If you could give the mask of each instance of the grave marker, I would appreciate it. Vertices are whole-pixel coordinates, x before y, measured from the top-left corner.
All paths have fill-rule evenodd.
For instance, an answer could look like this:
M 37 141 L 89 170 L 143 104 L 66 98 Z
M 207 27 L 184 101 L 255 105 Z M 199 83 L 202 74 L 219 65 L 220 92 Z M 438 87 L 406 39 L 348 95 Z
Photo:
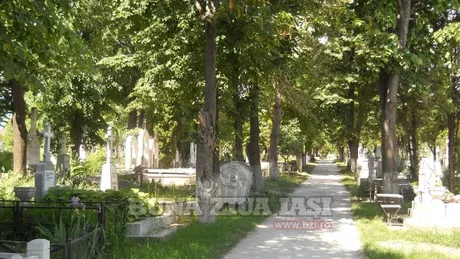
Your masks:
M 106 133 L 105 137 L 107 140 L 106 162 L 102 167 L 102 172 L 100 185 L 100 189 L 103 191 L 110 189 L 114 190 L 118 190 L 117 168 L 116 167 L 112 162 L 112 154 L 113 142 L 115 139 L 113 135 L 112 128 L 113 127 L 108 127 L 107 134 Z
M 35 187 L 37 187 L 37 191 L 36 193 L 35 200 L 38 201 L 43 195 L 47 194 L 49 188 L 56 186 L 56 180 L 55 169 L 53 164 L 50 159 L 51 155 L 50 150 L 51 138 L 54 137 L 54 133 L 52 132 L 50 124 L 48 122 L 44 124 L 44 129 L 42 132 L 45 142 L 44 148 L 43 161 L 38 164 L 37 169 L 35 176 Z

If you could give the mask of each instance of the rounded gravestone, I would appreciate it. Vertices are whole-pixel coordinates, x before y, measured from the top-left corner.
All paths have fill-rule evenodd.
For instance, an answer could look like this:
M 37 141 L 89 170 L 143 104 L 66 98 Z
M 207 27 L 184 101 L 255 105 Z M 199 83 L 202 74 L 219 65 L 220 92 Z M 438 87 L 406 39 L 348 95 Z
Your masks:
M 241 162 L 230 162 L 220 166 L 220 175 L 218 185 L 217 197 L 221 197 L 226 199 L 228 203 L 244 203 L 249 195 L 250 190 L 254 179 L 253 174 L 253 169 L 249 166 Z

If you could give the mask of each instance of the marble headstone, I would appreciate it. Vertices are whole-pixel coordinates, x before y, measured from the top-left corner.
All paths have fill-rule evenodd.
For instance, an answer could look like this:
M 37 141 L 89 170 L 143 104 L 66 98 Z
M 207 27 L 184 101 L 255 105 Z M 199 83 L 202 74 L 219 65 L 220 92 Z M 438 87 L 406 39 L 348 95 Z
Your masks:
M 136 165 L 137 161 L 137 156 L 138 151 L 137 138 L 133 136 L 128 136 L 126 137 L 125 146 L 125 169 L 134 169 Z
M 55 169 L 53 164 L 50 159 L 51 159 L 51 152 L 50 150 L 51 138 L 54 137 L 54 133 L 52 132 L 51 127 L 49 123 L 45 123 L 44 128 L 42 132 L 45 142 L 44 147 L 43 161 L 38 164 L 37 169 L 35 175 L 35 186 L 37 189 L 35 200 L 38 201 L 42 196 L 47 194 L 49 188 L 56 186 L 56 178 Z
M 190 145 L 190 156 L 189 161 L 190 167 L 191 167 L 195 168 L 196 166 L 196 152 L 197 146 L 193 141 Z
M 114 190 L 118 190 L 118 188 L 117 167 L 112 162 L 112 157 L 113 143 L 115 139 L 113 135 L 112 127 L 108 127 L 107 133 L 105 136 L 106 140 L 107 139 L 106 162 L 102 167 L 102 172 L 100 185 L 100 189 L 103 191 L 110 189 Z
M 244 163 L 235 161 L 224 164 L 220 166 L 220 174 L 218 184 L 217 194 L 216 197 L 225 199 L 226 203 L 234 204 L 238 203 L 240 204 L 246 201 L 250 191 L 253 181 L 254 174 L 253 169 Z

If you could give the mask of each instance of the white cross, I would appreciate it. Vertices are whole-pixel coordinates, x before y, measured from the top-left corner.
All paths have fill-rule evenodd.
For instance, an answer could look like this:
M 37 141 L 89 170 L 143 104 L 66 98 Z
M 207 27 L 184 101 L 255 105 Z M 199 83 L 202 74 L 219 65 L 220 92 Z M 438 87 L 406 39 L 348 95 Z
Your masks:
M 107 140 L 107 163 L 110 164 L 111 164 L 112 160 L 112 148 L 114 139 L 115 139 L 113 135 L 112 127 L 110 125 L 107 130 L 107 135 L 106 133 L 105 137 Z
M 43 160 L 46 162 L 50 161 L 50 146 L 51 138 L 54 137 L 54 133 L 52 132 L 50 124 L 47 121 L 44 126 L 44 128 L 42 132 L 43 135 L 45 140 L 44 152 L 44 156 Z

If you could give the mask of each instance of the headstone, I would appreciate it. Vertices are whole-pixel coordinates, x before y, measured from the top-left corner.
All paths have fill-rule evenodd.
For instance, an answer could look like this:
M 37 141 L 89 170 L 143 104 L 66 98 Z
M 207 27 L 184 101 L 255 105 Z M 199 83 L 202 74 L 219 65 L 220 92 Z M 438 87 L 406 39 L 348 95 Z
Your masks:
M 86 152 L 85 148 L 83 144 L 81 144 L 79 148 L 79 160 L 81 161 L 85 161 L 86 159 Z
M 174 163 L 174 167 L 176 168 L 180 168 L 181 166 L 181 161 L 179 149 L 176 148 L 176 153 Z
M 47 194 L 49 188 L 56 186 L 56 180 L 55 169 L 53 164 L 50 159 L 51 157 L 50 146 L 51 142 L 51 138 L 54 137 L 54 133 L 52 132 L 51 127 L 49 123 L 45 123 L 44 128 L 42 132 L 45 142 L 44 147 L 43 161 L 38 164 L 35 176 L 35 187 L 37 187 L 37 193 L 36 191 L 35 201 L 38 201 L 42 196 Z
M 253 181 L 253 169 L 247 165 L 241 162 L 234 161 L 224 164 L 220 166 L 220 177 L 219 177 L 217 193 L 216 197 L 224 199 L 226 203 L 234 204 L 238 203 L 239 204 L 245 202 L 249 194 Z
M 149 159 L 148 164 L 149 168 L 155 168 L 155 159 L 156 161 L 155 152 L 156 145 L 155 140 L 155 138 L 150 138 L 148 141 L 148 151 Z
M 190 145 L 190 156 L 189 160 L 190 166 L 191 167 L 195 168 L 196 166 L 196 150 L 197 146 L 193 141 Z
M 155 132 L 154 143 L 154 153 L 153 168 L 159 168 L 159 160 L 160 162 L 159 153 L 159 146 L 157 134 Z
M 422 158 L 421 163 L 419 177 L 419 188 L 423 190 L 433 188 L 436 186 L 436 179 L 435 166 L 433 160 L 430 158 Z
M 60 153 L 57 158 L 57 172 L 58 170 L 60 176 L 62 177 L 67 173 L 69 172 L 70 166 L 70 157 L 67 153 L 66 134 L 62 133 L 60 140 L 61 150 L 60 148 Z
M 372 153 L 371 153 L 368 158 L 368 162 L 369 176 L 369 180 L 372 181 L 372 180 L 375 176 L 375 165 L 374 161 L 375 159 Z
M 133 136 L 127 136 L 125 143 L 125 169 L 134 169 L 136 165 L 137 161 L 138 151 L 137 138 Z
M 32 108 L 31 115 L 31 125 L 28 136 L 27 147 L 27 162 L 28 166 L 34 170 L 36 170 L 38 165 L 40 161 L 40 143 L 37 134 L 36 126 L 37 118 L 37 112 L 36 108 Z
M 145 148 L 146 148 L 144 140 L 146 131 L 142 129 L 139 132 L 138 139 L 137 137 L 138 149 L 136 166 L 142 165 L 146 163 L 144 163 L 145 158 L 144 156 Z
M 106 133 L 105 137 L 107 140 L 107 146 L 106 155 L 107 157 L 106 162 L 102 167 L 102 172 L 100 185 L 100 189 L 103 191 L 110 189 L 114 190 L 118 190 L 117 168 L 116 167 L 112 162 L 112 157 L 113 143 L 115 139 L 113 135 L 112 128 L 113 127 L 108 127 L 107 134 Z

